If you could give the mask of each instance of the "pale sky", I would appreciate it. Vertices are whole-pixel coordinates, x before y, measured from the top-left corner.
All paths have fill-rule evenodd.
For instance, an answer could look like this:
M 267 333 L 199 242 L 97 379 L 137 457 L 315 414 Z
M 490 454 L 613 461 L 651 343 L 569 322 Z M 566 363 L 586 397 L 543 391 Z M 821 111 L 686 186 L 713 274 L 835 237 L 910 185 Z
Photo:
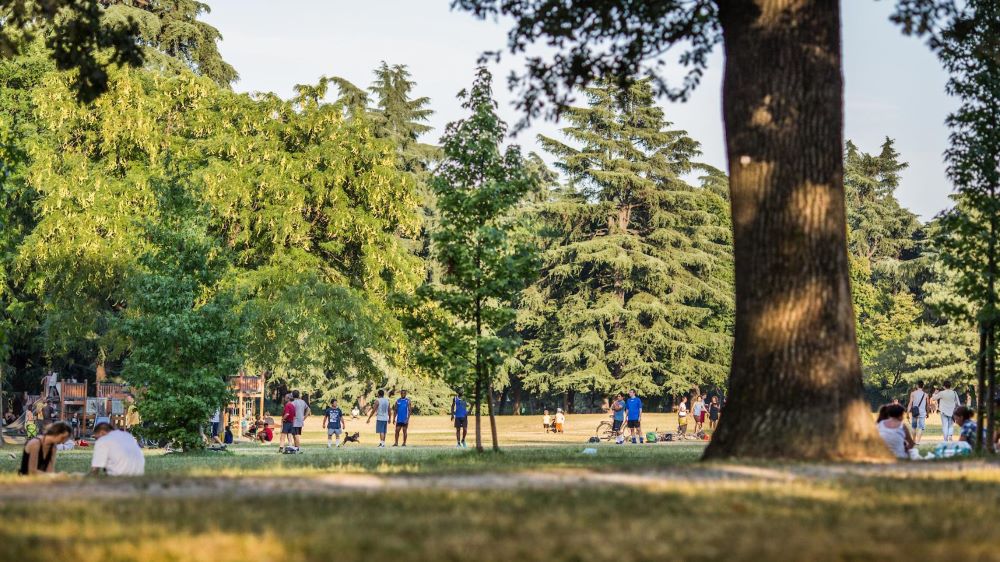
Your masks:
M 242 77 L 235 87 L 240 92 L 270 91 L 289 97 L 295 84 L 315 83 L 320 76 L 341 76 L 367 88 L 374 68 L 383 60 L 391 64 L 407 64 L 417 85 L 415 95 L 429 96 L 435 113 L 429 123 L 436 128 L 422 139 L 436 143 L 446 123 L 464 116 L 454 95 L 471 83 L 478 56 L 483 51 L 505 47 L 505 26 L 476 20 L 467 13 L 449 11 L 449 0 L 281 0 L 207 0 L 213 12 L 204 18 L 222 32 L 221 52 Z M 942 154 L 947 146 L 947 130 L 943 120 L 956 103 L 944 94 L 946 75 L 922 41 L 904 37 L 887 19 L 894 2 L 890 0 L 843 0 L 846 95 L 846 136 L 868 152 L 877 152 L 886 135 L 895 139 L 902 158 L 910 164 L 897 195 L 903 204 L 926 220 L 947 207 L 952 188 L 946 177 Z M 720 99 L 722 60 L 718 49 L 700 88 L 687 103 L 662 102 L 668 119 L 702 143 L 703 161 L 726 170 Z M 510 105 L 512 95 L 507 91 L 505 77 L 517 62 L 509 58 L 493 69 L 501 114 L 512 125 L 520 116 Z M 528 151 L 539 150 L 534 137 L 539 133 L 554 135 L 559 124 L 540 122 L 514 139 Z

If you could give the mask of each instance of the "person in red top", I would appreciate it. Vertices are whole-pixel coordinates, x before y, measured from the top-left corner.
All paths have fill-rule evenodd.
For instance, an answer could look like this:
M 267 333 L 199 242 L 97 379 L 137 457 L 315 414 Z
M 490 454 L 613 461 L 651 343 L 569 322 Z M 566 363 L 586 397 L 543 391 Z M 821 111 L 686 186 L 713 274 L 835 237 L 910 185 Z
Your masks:
M 279 452 L 284 452 L 287 439 L 287 446 L 291 447 L 293 440 L 293 427 L 296 415 L 294 405 L 291 398 L 291 394 L 284 395 L 284 405 L 282 417 L 282 426 L 279 441 Z

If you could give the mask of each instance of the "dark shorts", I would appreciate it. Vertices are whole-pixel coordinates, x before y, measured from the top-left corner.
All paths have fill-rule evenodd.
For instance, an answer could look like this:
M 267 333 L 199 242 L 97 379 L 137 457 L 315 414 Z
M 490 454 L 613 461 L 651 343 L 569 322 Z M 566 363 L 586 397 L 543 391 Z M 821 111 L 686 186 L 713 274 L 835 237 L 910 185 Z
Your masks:
M 293 423 L 291 422 L 282 422 L 282 426 L 281 431 L 282 434 L 292 434 L 293 430 Z
M 628 428 L 633 428 L 637 429 L 641 427 L 640 422 L 640 420 L 628 420 Z
M 218 437 L 220 429 L 220 422 L 212 422 L 211 425 L 211 433 L 212 437 Z
M 468 429 L 468 417 L 456 417 L 454 420 L 454 427 L 457 429 Z
M 613 420 L 613 431 L 617 432 L 617 431 L 621 430 L 624 420 Z
M 301 435 L 302 433 L 302 427 L 300 426 L 297 427 L 293 426 L 291 431 L 292 435 Z
M 398 422 L 397 420 L 396 424 L 397 428 L 404 428 L 408 427 L 408 421 Z

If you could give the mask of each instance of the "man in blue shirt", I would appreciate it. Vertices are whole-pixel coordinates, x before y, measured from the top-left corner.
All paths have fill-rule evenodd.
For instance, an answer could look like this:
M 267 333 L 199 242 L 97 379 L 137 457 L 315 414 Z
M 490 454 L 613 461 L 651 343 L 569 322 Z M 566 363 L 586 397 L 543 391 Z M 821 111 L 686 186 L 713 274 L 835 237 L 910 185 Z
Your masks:
M 407 390 L 401 390 L 400 397 L 393 408 L 393 412 L 394 422 L 396 426 L 395 433 L 395 440 L 394 447 L 399 446 L 399 439 L 401 430 L 403 435 L 403 447 L 405 447 L 407 442 L 407 434 L 411 411 L 411 403 L 409 398 L 407 398 Z
M 637 397 L 635 389 L 629 389 L 629 397 L 625 403 L 625 408 L 627 416 L 627 425 L 629 429 L 632 442 L 635 443 L 637 436 L 640 443 L 642 443 L 643 439 L 641 431 L 641 420 L 642 404 L 641 400 Z
M 462 448 L 466 447 L 466 438 L 468 427 L 468 406 L 462 397 L 461 391 L 458 391 L 452 402 L 450 414 L 451 418 L 454 422 L 456 433 L 457 447 Z
M 342 410 L 338 406 L 338 401 L 334 398 L 324 413 L 323 424 L 327 429 L 328 435 L 328 449 L 332 444 L 332 437 L 336 434 L 336 447 L 341 447 L 340 439 L 341 435 L 346 428 L 346 423 L 344 419 Z
M 623 395 L 619 391 L 611 405 L 613 424 L 613 428 L 612 429 L 615 437 L 616 443 L 621 444 L 623 441 L 621 431 L 624 424 L 625 408 L 625 403 Z

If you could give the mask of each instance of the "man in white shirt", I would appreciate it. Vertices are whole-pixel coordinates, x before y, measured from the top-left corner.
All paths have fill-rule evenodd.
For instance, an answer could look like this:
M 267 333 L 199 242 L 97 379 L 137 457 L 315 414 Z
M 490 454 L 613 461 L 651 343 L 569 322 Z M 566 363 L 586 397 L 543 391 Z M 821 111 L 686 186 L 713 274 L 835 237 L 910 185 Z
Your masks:
M 959 405 L 960 399 L 957 393 L 951 387 L 950 380 L 943 383 L 944 388 L 934 393 L 931 399 L 938 402 L 938 408 L 942 423 L 942 429 L 944 441 L 951 441 L 953 424 L 953 417 L 955 408 Z
M 91 474 L 98 474 L 105 473 L 110 476 L 140 476 L 144 474 L 145 459 L 141 449 L 135 439 L 130 433 L 115 429 L 108 423 L 100 423 L 95 427 L 94 436 L 96 440 L 91 466 Z
M 380 442 L 378 448 L 384 448 L 390 412 L 389 401 L 385 396 L 385 391 L 381 389 L 377 391 L 377 398 L 368 418 L 366 423 L 370 423 L 373 416 L 376 418 L 376 432 L 379 436 Z
M 310 414 L 308 404 L 302 399 L 299 390 L 293 390 L 292 395 L 293 399 L 292 404 L 295 410 L 295 415 L 293 423 L 293 436 L 295 451 L 300 451 L 301 434 L 304 426 L 304 420 Z
M 906 410 L 909 414 L 911 419 L 911 427 L 913 431 L 913 439 L 916 445 L 920 444 L 922 434 L 925 429 L 926 421 L 928 396 L 924 390 L 924 381 L 918 381 L 916 389 L 911 392 Z

